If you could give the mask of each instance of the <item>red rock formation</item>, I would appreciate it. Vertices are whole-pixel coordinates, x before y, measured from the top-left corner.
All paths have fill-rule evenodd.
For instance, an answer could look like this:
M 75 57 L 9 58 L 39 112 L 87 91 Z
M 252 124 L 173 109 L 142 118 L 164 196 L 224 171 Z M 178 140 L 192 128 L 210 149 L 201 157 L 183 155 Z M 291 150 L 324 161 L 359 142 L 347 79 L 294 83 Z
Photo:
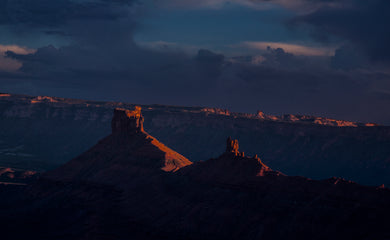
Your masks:
M 30 182 L 36 179 L 38 175 L 38 173 L 34 171 L 25 170 L 21 169 L 5 168 L 0 167 L 0 184 L 8 184 L 19 183 L 21 184 Z
M 256 154 L 254 157 L 245 157 L 244 152 L 239 152 L 239 144 L 238 140 L 233 140 L 230 136 L 226 143 L 226 152 L 216 159 L 210 159 L 204 162 L 196 163 L 190 167 L 186 168 L 181 171 L 183 174 L 188 175 L 200 181 L 217 182 L 227 184 L 236 184 L 248 181 L 251 181 L 259 177 L 272 176 L 284 176 L 284 174 L 273 170 L 264 164 Z
M 239 150 L 239 147 L 238 140 L 232 140 L 230 136 L 227 140 L 226 152 L 229 153 L 230 153 L 230 152 L 235 154 L 236 157 L 239 153 L 238 148 Z
M 378 187 L 376 188 L 379 189 L 386 189 L 385 185 L 383 184 Z
M 263 112 L 259 110 L 258 110 L 256 114 L 256 117 L 260 119 L 265 119 L 266 117 L 267 116 L 263 113 L 265 112 Z
M 201 111 L 202 112 L 206 113 L 206 115 L 208 114 L 212 114 L 221 115 L 230 116 L 230 111 L 226 109 L 212 108 L 202 108 Z
M 76 181 L 74 180 L 121 185 L 126 185 L 126 182 L 131 180 L 134 176 L 159 174 L 163 171 L 168 172 L 174 172 L 183 167 L 192 164 L 188 159 L 169 148 L 144 131 L 143 126 L 143 117 L 141 111 L 141 107 L 135 107 L 135 110 L 115 109 L 112 121 L 112 134 L 100 141 L 88 151 L 59 168 L 44 175 L 44 178 L 66 181 Z
M 144 119 L 141 112 L 141 107 L 137 106 L 136 105 L 135 110 L 132 111 L 124 109 L 118 108 L 114 109 L 114 114 L 111 125 L 113 134 L 122 133 L 129 134 L 133 134 L 137 133 L 144 132 L 143 124 L 144 120 Z

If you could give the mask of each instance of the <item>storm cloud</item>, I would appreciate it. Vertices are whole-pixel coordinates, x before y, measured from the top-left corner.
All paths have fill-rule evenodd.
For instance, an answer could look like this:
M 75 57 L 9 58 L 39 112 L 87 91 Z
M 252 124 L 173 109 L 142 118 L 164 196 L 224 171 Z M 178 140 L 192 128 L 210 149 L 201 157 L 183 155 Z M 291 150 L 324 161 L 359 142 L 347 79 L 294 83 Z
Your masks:
M 259 109 L 272 114 L 290 113 L 313 114 L 351 120 L 390 123 L 390 116 L 387 110 L 390 100 L 390 76 L 385 72 L 371 71 L 367 66 L 378 61 L 385 62 L 389 54 L 374 50 L 383 42 L 373 37 L 386 37 L 382 30 L 369 30 L 368 25 L 375 23 L 380 24 L 379 19 L 373 20 L 361 29 L 372 35 L 358 39 L 354 29 L 346 22 L 337 27 L 336 21 L 343 21 L 341 12 L 353 11 L 350 16 L 354 18 L 356 9 L 349 6 L 341 6 L 333 1 L 266 1 L 297 11 L 298 5 L 305 5 L 306 11 L 294 14 L 295 18 L 291 20 L 294 24 L 324 33 L 328 37 L 336 36 L 343 39 L 334 55 L 328 53 L 331 47 L 312 47 L 302 44 L 261 42 L 261 51 L 248 55 L 234 57 L 228 56 L 220 51 L 201 49 L 194 55 L 166 46 L 163 52 L 137 44 L 134 37 L 140 27 L 139 19 L 146 7 L 144 2 L 96 0 L 91 1 L 61 0 L 56 1 L 40 0 L 32 2 L 28 0 L 0 0 L 0 25 L 13 32 L 25 34 L 37 34 L 41 37 L 54 36 L 64 40 L 65 44 L 44 45 L 35 49 L 19 47 L 4 49 L 0 61 L 18 64 L 14 66 L 13 71 L 4 71 L 0 67 L 0 80 L 2 91 L 101 100 L 113 100 L 137 103 L 152 103 L 182 105 L 198 105 L 228 108 L 234 111 L 254 112 Z M 321 19 L 321 14 L 330 15 L 335 14 L 337 20 Z M 366 11 L 367 17 L 371 14 L 370 8 L 359 10 Z M 349 4 L 361 4 L 357 1 L 349 0 Z M 374 49 L 369 43 L 379 43 Z M 257 4 L 264 1 L 250 1 Z M 353 53 L 363 57 L 361 59 L 356 57 Z M 217 4 L 225 1 L 210 2 Z M 375 0 L 379 5 L 383 1 Z M 341 33 L 345 29 L 350 32 Z M 385 52 L 387 46 L 382 46 Z M 24 52 L 19 49 L 29 49 Z
M 331 7 L 321 8 L 309 14 L 303 15 L 298 17 L 293 20 L 296 24 L 306 24 L 313 27 L 314 32 L 313 36 L 317 36 L 317 40 L 324 41 L 331 41 L 331 37 L 334 36 L 346 41 L 339 53 L 343 54 L 347 51 L 353 49 L 373 62 L 390 62 L 390 29 L 389 27 L 390 17 L 389 13 L 390 9 L 390 2 L 386 0 L 374 0 L 370 1 L 358 0 L 344 0 L 344 5 L 341 7 Z

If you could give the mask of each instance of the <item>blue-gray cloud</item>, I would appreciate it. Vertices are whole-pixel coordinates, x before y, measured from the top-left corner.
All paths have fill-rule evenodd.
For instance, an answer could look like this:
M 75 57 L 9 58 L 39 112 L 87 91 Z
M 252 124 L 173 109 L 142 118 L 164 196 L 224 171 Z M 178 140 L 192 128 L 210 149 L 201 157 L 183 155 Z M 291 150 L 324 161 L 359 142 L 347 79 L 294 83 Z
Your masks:
M 44 94 L 95 99 L 128 101 L 132 102 L 189 105 L 201 105 L 221 107 L 234 110 L 255 112 L 258 108 L 273 113 L 287 112 L 326 115 L 345 119 L 386 123 L 390 117 L 386 112 L 390 100 L 383 97 L 385 92 L 390 90 L 390 75 L 361 72 L 339 72 L 313 64 L 313 58 L 295 56 L 280 49 L 270 49 L 262 55 L 264 61 L 260 64 L 253 64 L 249 61 L 235 61 L 207 50 L 200 50 L 197 56 L 193 57 L 178 53 L 157 52 L 135 47 L 119 54 L 108 55 L 91 52 L 79 46 L 72 46 L 57 48 L 49 46 L 38 49 L 36 53 L 24 55 L 7 52 L 8 56 L 24 63 L 20 73 L 25 79 L 17 79 L 17 83 L 27 82 L 33 85 L 38 94 Z
M 133 1 L 131 0 L 116 1 L 100 0 L 83 1 L 71 0 L 58 0 L 54 1 L 46 0 L 36 0 L 32 1 L 26 0 L 0 0 L 0 24 L 11 25 L 27 25 L 30 27 L 54 27 L 64 25 L 71 21 L 80 20 L 114 20 L 128 15 L 124 6 L 130 6 Z
M 69 39 L 69 44 L 60 47 L 46 46 L 39 48 L 35 53 L 21 54 L 9 51 L 5 54 L 7 58 L 24 63 L 17 73 L 0 73 L 2 91 L 18 91 L 22 93 L 41 94 L 107 100 L 117 100 L 144 103 L 160 103 L 186 105 L 208 105 L 252 112 L 260 108 L 267 112 L 276 113 L 288 112 L 327 115 L 354 120 L 387 122 L 390 118 L 387 110 L 390 100 L 386 96 L 390 90 L 389 75 L 372 72 L 341 71 L 330 68 L 331 64 L 338 69 L 346 69 L 345 64 L 353 50 L 337 51 L 334 58 L 302 57 L 296 56 L 285 49 L 270 48 L 260 56 L 262 60 L 258 65 L 249 62 L 233 60 L 220 54 L 203 49 L 194 57 L 175 51 L 158 52 L 138 46 L 132 39 L 137 24 L 133 10 L 133 1 L 117 1 L 35 0 L 0 0 L 0 24 L 22 30 L 39 32 L 44 35 L 55 35 Z M 375 42 L 373 36 L 357 39 L 354 28 L 349 29 L 348 24 L 336 26 L 341 17 L 336 21 L 319 17 L 323 13 L 331 18 L 336 11 L 352 11 L 348 8 L 331 8 L 332 1 L 326 1 L 327 9 L 319 9 L 309 14 L 305 13 L 295 22 L 309 24 L 326 33 L 343 37 L 353 44 L 353 49 L 364 49 L 364 53 L 374 60 L 382 60 L 365 43 Z M 371 30 L 363 25 L 362 29 L 376 36 L 381 36 L 380 30 Z M 317 4 L 325 1 L 299 1 L 300 4 Z M 360 62 L 351 65 L 348 69 L 364 66 Z M 274 1 L 288 7 L 287 1 Z M 348 33 L 341 34 L 342 29 L 347 29 Z
M 315 28 L 314 36 L 318 36 L 318 40 L 327 41 L 331 36 L 335 36 L 343 40 L 347 41 L 348 48 L 343 47 L 338 54 L 345 54 L 347 49 L 354 49 L 355 54 L 357 51 L 361 56 L 365 56 L 371 62 L 390 62 L 390 14 L 390 1 L 384 0 L 372 0 L 368 1 L 362 0 L 343 0 L 345 7 L 330 7 L 318 9 L 314 12 L 298 17 L 293 21 L 297 24 L 307 24 Z
M 116 0 L 112 1 L 104 0 L 57 0 L 53 1 L 47 0 L 36 0 L 32 1 L 26 0 L 0 0 L 0 25 L 5 34 L 27 38 L 44 38 L 50 35 L 54 35 L 69 42 L 78 42 L 83 44 L 94 45 L 116 41 L 131 42 L 135 25 L 134 15 L 133 11 L 134 7 L 133 0 Z

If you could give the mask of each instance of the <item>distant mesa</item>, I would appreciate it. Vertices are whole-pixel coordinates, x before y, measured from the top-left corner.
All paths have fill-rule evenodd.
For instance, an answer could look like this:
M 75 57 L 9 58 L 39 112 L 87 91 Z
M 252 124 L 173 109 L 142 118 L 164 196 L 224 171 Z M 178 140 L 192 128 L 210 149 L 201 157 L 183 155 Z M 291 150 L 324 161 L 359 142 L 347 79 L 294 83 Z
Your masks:
M 202 107 L 201 112 L 203 112 L 207 114 L 211 114 L 222 115 L 229 116 L 231 115 L 230 111 L 226 109 L 214 108 L 203 108 Z
M 39 174 L 35 171 L 19 169 L 9 168 L 0 167 L 0 184 L 23 184 L 28 183 L 33 181 L 37 178 Z
M 293 123 L 303 123 L 320 125 L 338 127 L 363 127 L 361 126 L 368 127 L 372 127 L 379 126 L 378 124 L 372 123 L 361 123 L 349 121 L 341 120 L 337 120 L 328 118 L 312 116 L 304 115 L 285 114 L 281 116 L 268 115 L 261 111 L 257 111 L 257 113 L 253 116 L 256 118 L 262 120 L 275 121 Z
M 233 118 L 254 119 L 273 122 L 321 125 L 325 126 L 342 127 L 375 127 L 380 125 L 373 123 L 364 123 L 342 120 L 338 120 L 324 117 L 320 117 L 308 115 L 294 114 L 286 114 L 279 116 L 263 113 L 265 112 L 259 110 L 255 113 L 246 113 L 232 112 L 226 109 L 207 107 L 184 107 L 176 106 L 154 105 L 148 105 L 144 106 L 147 111 L 158 111 L 162 109 L 173 110 L 183 113 L 194 113 L 196 114 L 201 113 L 207 116 L 212 115 L 223 116 L 227 118 Z M 25 103 L 44 106 L 61 107 L 71 106 L 82 107 L 92 107 L 107 108 L 111 109 L 116 107 L 133 106 L 132 104 L 117 102 L 110 102 L 88 101 L 77 99 L 69 99 L 47 96 L 36 96 L 20 95 L 4 93 L 0 93 L 1 100 L 14 101 L 20 104 L 24 102 Z M 209 54 L 207 51 L 201 51 L 201 56 L 208 58 L 214 56 Z M 26 115 L 25 111 L 15 112 L 14 114 L 18 113 L 20 115 Z M 110 120 L 109 116 L 106 120 Z
M 54 97 L 44 96 L 37 96 L 37 97 L 33 99 L 32 98 L 30 102 L 33 104 L 38 103 L 56 103 L 60 102 Z

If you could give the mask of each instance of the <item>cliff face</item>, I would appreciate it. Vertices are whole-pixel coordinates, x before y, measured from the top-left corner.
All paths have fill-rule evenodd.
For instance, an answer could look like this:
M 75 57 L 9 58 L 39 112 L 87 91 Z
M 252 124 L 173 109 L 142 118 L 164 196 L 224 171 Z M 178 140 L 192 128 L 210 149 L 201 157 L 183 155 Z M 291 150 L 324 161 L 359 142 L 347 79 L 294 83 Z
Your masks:
M 336 127 L 328 125 L 314 124 L 310 117 L 295 116 L 277 117 L 264 114 L 240 114 L 214 108 L 181 107 L 154 105 L 142 106 L 145 128 L 152 135 L 193 161 L 200 161 L 212 157 L 217 158 L 226 148 L 220 143 L 226 141 L 226 135 L 240 140 L 246 155 L 260 153 L 264 163 L 288 175 L 300 175 L 318 179 L 340 176 L 360 183 L 376 185 L 390 185 L 390 127 L 380 126 L 366 127 L 362 124 L 352 123 L 358 127 Z M 79 155 L 100 139 L 111 133 L 110 124 L 113 109 L 118 108 L 134 109 L 135 105 L 131 104 L 108 102 L 97 102 L 57 98 L 8 95 L 0 98 L 0 123 L 2 127 L 0 134 L 0 165 L 13 167 L 43 170 L 52 169 Z
M 111 125 L 113 134 L 128 134 L 130 135 L 139 133 L 144 132 L 143 123 L 144 123 L 144 119 L 141 112 L 141 107 L 137 106 L 136 105 L 135 110 L 132 111 L 118 108 L 114 110 L 114 114 Z

